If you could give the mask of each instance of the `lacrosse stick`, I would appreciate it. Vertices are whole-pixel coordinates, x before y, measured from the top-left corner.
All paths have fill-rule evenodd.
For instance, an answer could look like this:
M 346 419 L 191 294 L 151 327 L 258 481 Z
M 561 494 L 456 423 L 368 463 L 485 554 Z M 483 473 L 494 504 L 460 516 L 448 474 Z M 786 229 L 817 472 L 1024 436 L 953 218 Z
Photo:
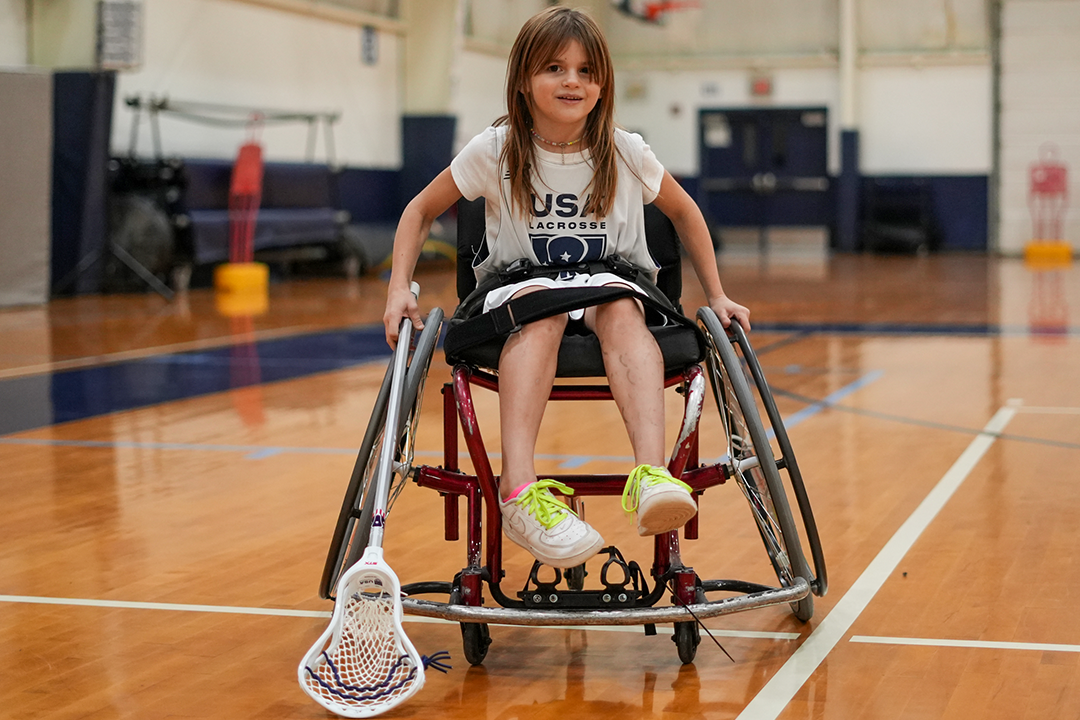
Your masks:
M 423 687 L 426 659 L 419 655 L 402 628 L 402 606 L 399 580 L 383 558 L 382 541 L 395 451 L 402 393 L 413 327 L 409 318 L 404 318 L 393 358 L 390 400 L 387 406 L 385 425 L 375 476 L 375 503 L 368 545 L 360 560 L 342 575 L 337 586 L 335 607 L 329 626 L 304 657 L 297 670 L 300 686 L 319 704 L 340 716 L 358 718 L 374 716 L 400 704 Z M 413 295 L 419 295 L 419 285 L 412 283 Z

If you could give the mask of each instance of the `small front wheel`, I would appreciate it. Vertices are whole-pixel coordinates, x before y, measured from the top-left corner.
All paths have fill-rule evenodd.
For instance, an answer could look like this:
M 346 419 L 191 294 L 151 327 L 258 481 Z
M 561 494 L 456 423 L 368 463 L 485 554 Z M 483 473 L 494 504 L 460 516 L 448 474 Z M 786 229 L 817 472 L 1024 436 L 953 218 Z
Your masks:
M 696 622 L 678 622 L 674 624 L 674 634 L 672 638 L 677 647 L 679 658 L 683 664 L 691 664 L 695 659 L 697 648 L 700 643 L 700 631 Z
M 584 589 L 585 578 L 587 574 L 584 563 L 580 565 L 570 568 L 564 571 L 564 575 L 569 589 L 575 591 L 580 591 Z
M 486 657 L 491 640 L 487 624 L 483 623 L 460 623 L 461 629 L 464 653 L 467 660 L 473 666 L 481 665 Z

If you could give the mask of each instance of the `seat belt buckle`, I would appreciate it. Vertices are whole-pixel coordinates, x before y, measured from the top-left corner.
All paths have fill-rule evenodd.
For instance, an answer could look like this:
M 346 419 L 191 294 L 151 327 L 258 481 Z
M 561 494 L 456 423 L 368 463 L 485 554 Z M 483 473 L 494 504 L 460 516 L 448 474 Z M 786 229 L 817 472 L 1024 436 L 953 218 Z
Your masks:
M 638 271 L 637 267 L 617 254 L 612 254 L 603 259 L 612 272 L 621 277 L 632 280 L 636 278 Z
M 519 258 L 499 272 L 500 284 L 507 285 L 528 279 L 534 274 L 535 267 L 529 259 L 525 258 Z
M 492 319 L 495 330 L 499 335 L 508 336 L 522 330 L 522 325 L 516 322 L 509 301 L 495 308 L 491 309 L 488 313 Z

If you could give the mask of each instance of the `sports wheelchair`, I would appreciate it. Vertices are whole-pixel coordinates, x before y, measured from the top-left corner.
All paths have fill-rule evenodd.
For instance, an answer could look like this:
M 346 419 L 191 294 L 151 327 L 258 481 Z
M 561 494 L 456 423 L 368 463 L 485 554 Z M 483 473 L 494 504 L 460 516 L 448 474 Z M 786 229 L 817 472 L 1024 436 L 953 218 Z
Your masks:
M 321 597 L 333 600 L 338 579 L 362 556 L 374 525 L 381 530 L 385 519 L 375 508 L 374 479 L 385 442 L 393 443 L 393 472 L 389 492 L 390 504 L 408 482 L 438 491 L 443 496 L 446 540 L 459 540 L 459 499 L 465 499 L 465 566 L 449 581 L 416 582 L 402 586 L 404 613 L 460 622 L 465 658 L 473 665 L 482 664 L 491 642 L 488 623 L 541 626 L 643 625 L 647 634 L 655 634 L 655 624 L 674 623 L 673 639 L 683 664 L 693 662 L 700 639 L 701 619 L 787 602 L 799 620 L 808 621 L 814 613 L 813 596 L 827 592 L 826 568 L 809 499 L 786 430 L 748 338 L 736 322 L 726 330 L 709 307 L 698 309 L 695 324 L 653 329 L 665 361 L 665 388 L 675 387 L 684 397 L 684 417 L 667 469 L 690 486 L 695 496 L 732 478 L 745 496 L 778 582 L 774 585 L 728 579 L 704 579 L 681 561 L 679 531 L 655 536 L 650 582 L 636 562 L 627 562 L 615 547 L 606 548 L 589 562 L 602 564 L 599 587 L 585 587 L 585 565 L 540 576 L 536 561 L 524 589 L 515 596 L 503 588 L 502 534 L 497 482 L 481 436 L 472 395 L 473 386 L 498 392 L 497 362 L 503 339 L 446 355 L 453 368 L 451 381 L 443 385 L 444 453 L 442 466 L 414 465 L 414 441 L 426 377 L 445 322 L 439 307 L 431 311 L 411 350 L 399 397 L 391 397 L 391 367 L 387 371 L 368 425 L 334 531 L 320 586 Z M 612 399 L 607 385 L 560 384 L 559 378 L 604 377 L 603 363 L 595 335 L 565 335 L 552 400 Z M 650 250 L 661 266 L 656 284 L 678 309 L 681 290 L 680 250 L 674 227 L 660 212 L 647 205 L 646 227 Z M 484 233 L 483 201 L 458 203 L 458 296 L 464 301 L 476 287 L 470 263 Z M 713 465 L 699 462 L 699 423 L 706 393 L 706 375 L 718 406 L 727 453 Z M 568 501 L 577 510 L 583 496 L 621 494 L 625 475 L 550 475 L 575 491 Z M 475 474 L 463 472 L 458 462 L 460 428 Z M 384 427 L 390 405 L 396 406 L 398 434 L 387 439 Z M 794 496 L 812 563 L 808 563 L 787 490 Z M 682 528 L 685 540 L 698 538 L 697 515 Z M 411 327 L 398 343 L 411 343 Z M 447 596 L 443 601 L 421 598 L 430 595 Z M 484 588 L 495 605 L 485 605 Z M 672 604 L 659 603 L 668 594 Z

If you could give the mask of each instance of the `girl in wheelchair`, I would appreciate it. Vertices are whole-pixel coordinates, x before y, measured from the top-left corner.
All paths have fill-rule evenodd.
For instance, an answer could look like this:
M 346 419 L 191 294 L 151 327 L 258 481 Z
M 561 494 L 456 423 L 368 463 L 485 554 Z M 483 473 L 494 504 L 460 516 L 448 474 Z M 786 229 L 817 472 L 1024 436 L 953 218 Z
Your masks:
M 499 286 L 484 297 L 484 312 L 542 288 L 620 285 L 647 294 L 633 281 L 609 272 L 582 272 L 581 267 L 618 255 L 654 281 L 658 268 L 645 243 L 644 204 L 652 203 L 672 221 L 714 312 L 726 328 L 733 320 L 749 331 L 749 310 L 728 298 L 722 289 L 707 223 L 693 200 L 663 167 L 641 137 L 614 126 L 614 77 L 607 43 L 595 22 L 582 12 L 555 5 L 525 22 L 511 51 L 507 76 L 507 114 L 472 140 L 404 210 L 397 229 L 384 319 L 387 341 L 395 347 L 402 318 L 409 317 L 417 329 L 422 327 L 421 313 L 409 286 L 420 251 L 434 220 L 460 199 L 486 198 L 486 238 L 472 264 L 479 283 L 523 259 L 547 272 Z M 630 296 L 527 323 L 510 334 L 498 362 L 502 449 L 501 506 L 505 534 L 547 565 L 562 568 L 577 567 L 600 550 L 604 539 L 553 493 L 572 494 L 562 483 L 537 478 L 533 457 L 541 421 L 555 379 L 559 346 L 569 323 L 581 323 L 599 339 L 608 382 L 627 429 L 637 465 L 629 475 L 623 495 L 623 509 L 636 515 L 639 535 L 666 533 L 684 525 L 697 511 L 688 486 L 668 473 L 665 465 L 664 368 L 660 350 L 646 324 L 642 304 Z

